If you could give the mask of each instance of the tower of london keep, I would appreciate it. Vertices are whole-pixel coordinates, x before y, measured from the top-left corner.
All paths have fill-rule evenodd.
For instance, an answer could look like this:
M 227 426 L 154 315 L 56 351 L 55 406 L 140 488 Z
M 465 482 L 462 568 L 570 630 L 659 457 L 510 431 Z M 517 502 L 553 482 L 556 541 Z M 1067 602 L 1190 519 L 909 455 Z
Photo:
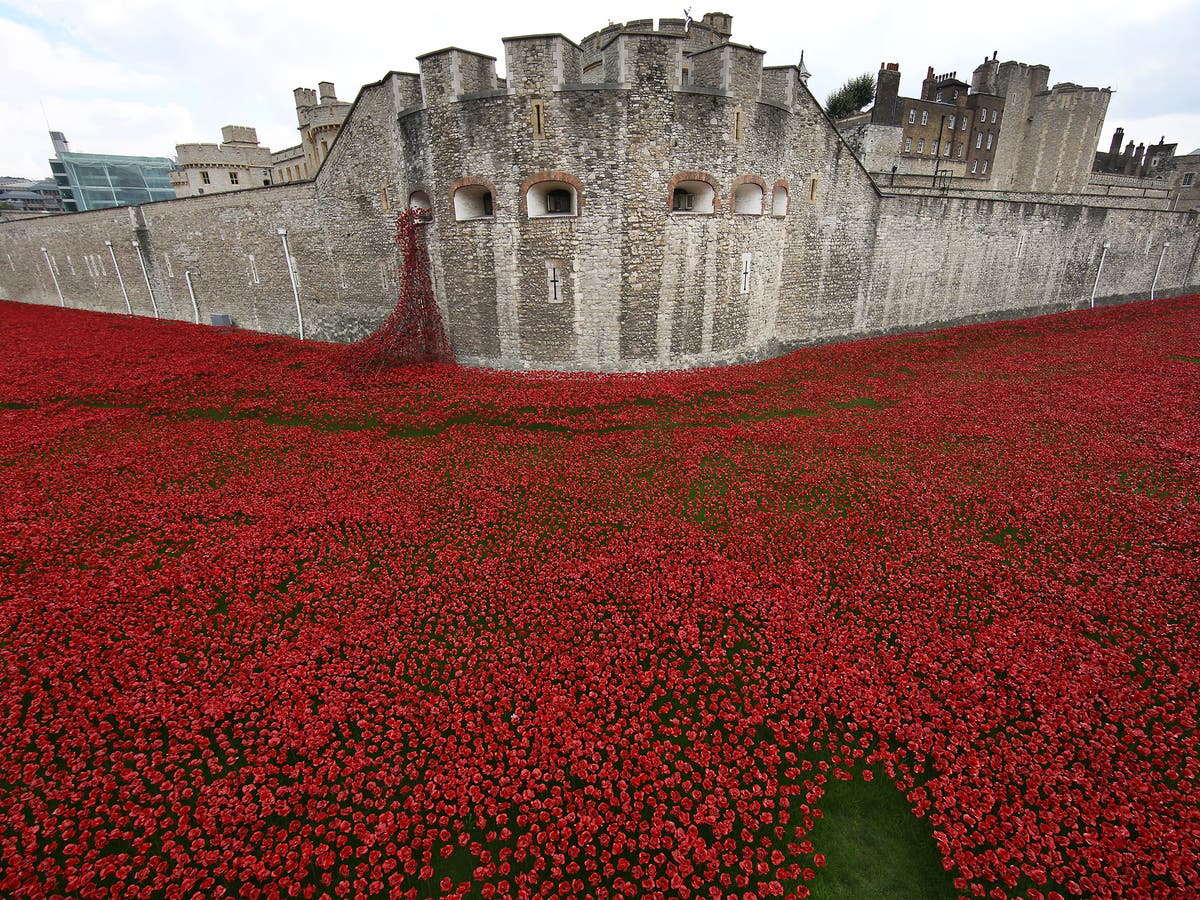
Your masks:
M 430 209 L 424 232 L 438 302 L 454 354 L 464 364 L 512 368 L 611 371 L 679 368 L 763 358 L 806 343 L 942 324 L 1073 308 L 1097 301 L 1195 290 L 1199 233 L 1196 213 L 1171 212 L 1156 198 L 877 185 L 813 98 L 797 66 L 763 66 L 763 51 L 732 41 L 732 17 L 714 12 L 695 22 L 642 20 L 609 27 L 577 43 L 557 33 L 504 38 L 504 79 L 493 57 L 453 47 L 422 55 L 417 74 L 393 72 L 362 88 L 313 179 L 268 187 L 0 224 L 0 298 L 199 321 L 226 314 L 240 327 L 334 341 L 357 340 L 387 318 L 399 289 L 393 218 L 408 205 Z

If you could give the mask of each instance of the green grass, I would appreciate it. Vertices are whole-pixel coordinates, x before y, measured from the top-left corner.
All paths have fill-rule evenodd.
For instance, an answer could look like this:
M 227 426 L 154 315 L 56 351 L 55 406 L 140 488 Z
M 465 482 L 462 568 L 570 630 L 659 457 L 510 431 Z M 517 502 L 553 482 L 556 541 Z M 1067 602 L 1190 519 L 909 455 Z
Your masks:
M 827 866 L 816 868 L 817 877 L 808 883 L 813 900 L 870 900 L 876 898 L 931 900 L 956 898 L 952 875 L 944 870 L 929 822 L 914 816 L 904 795 L 883 775 L 877 772 L 874 781 L 830 779 L 820 804 L 823 815 L 808 836 L 817 852 L 825 855 Z

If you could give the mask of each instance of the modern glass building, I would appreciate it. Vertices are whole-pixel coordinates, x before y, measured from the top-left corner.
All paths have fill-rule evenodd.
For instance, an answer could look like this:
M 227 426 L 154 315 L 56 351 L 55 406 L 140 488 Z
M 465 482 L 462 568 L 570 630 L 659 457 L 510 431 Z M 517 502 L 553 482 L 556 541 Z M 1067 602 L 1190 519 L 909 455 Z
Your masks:
M 54 178 L 60 188 L 64 209 L 70 212 L 139 204 L 177 197 L 169 179 L 169 172 L 175 167 L 171 158 L 109 155 L 70 152 L 61 132 L 50 132 L 56 151 L 56 158 L 49 160 Z

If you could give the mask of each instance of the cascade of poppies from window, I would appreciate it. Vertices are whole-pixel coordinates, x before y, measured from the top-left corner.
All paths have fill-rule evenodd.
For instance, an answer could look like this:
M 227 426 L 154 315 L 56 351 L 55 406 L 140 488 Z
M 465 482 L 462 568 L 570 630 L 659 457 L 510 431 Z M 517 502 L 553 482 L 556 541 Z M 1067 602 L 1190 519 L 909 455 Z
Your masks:
M 402 248 L 403 258 L 400 293 L 395 309 L 377 330 L 350 348 L 351 366 L 361 371 L 376 370 L 389 362 L 410 363 L 447 362 L 453 359 L 440 313 L 433 293 L 428 257 L 421 230 L 428 220 L 426 211 L 419 209 L 407 209 L 396 218 L 395 242 Z

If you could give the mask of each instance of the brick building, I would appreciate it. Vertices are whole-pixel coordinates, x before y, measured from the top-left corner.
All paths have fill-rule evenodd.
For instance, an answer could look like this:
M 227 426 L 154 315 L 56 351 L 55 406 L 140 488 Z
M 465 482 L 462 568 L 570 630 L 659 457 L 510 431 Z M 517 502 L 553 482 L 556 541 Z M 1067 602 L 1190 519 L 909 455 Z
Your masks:
M 896 63 L 883 63 L 878 74 L 875 103 L 870 111 L 840 120 L 836 125 L 876 180 L 892 185 L 898 175 L 903 183 L 923 180 L 928 186 L 936 176 L 986 184 L 990 189 L 1077 192 L 1086 190 L 1091 157 L 1111 92 L 1107 89 L 1085 88 L 1068 83 L 1047 88 L 1049 67 L 1015 62 L 999 62 L 995 53 L 974 70 L 969 86 L 953 72 L 937 76 L 929 67 L 919 97 L 900 96 L 900 70 Z

